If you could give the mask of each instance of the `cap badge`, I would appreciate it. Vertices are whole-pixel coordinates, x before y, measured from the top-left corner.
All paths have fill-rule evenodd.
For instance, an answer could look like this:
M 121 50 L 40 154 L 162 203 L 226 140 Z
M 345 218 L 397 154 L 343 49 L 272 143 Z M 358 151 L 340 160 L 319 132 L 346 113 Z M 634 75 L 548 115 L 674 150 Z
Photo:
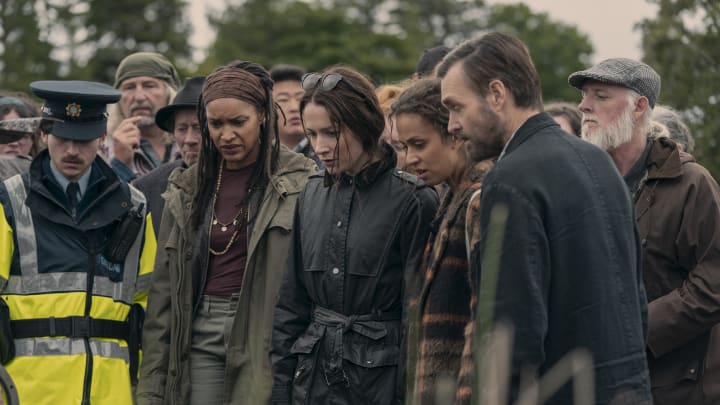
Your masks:
M 79 117 L 82 111 L 81 107 L 79 104 L 75 103 L 70 103 L 66 105 L 65 110 L 67 116 L 72 117 Z

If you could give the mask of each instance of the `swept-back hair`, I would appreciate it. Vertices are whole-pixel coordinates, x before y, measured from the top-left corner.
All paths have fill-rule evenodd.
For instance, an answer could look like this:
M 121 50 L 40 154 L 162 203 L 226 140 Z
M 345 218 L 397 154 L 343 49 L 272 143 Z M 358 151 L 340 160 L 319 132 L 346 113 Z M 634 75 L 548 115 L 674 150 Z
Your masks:
M 197 192 L 194 198 L 191 220 L 194 227 L 198 228 L 201 224 L 203 216 L 213 198 L 222 158 L 210 135 L 206 111 L 207 89 L 222 76 L 228 74 L 231 70 L 247 72 L 259 80 L 227 80 L 222 83 L 226 91 L 227 97 L 236 98 L 253 105 L 263 117 L 260 123 L 259 145 L 260 149 L 258 158 L 253 167 L 248 186 L 251 193 L 263 193 L 273 173 L 277 170 L 280 144 L 278 137 L 276 117 L 276 106 L 272 98 L 273 82 L 267 70 L 257 63 L 245 61 L 234 61 L 227 65 L 216 68 L 207 78 L 201 95 L 198 101 L 197 113 L 202 134 L 201 151 L 198 163 Z
M 500 80 L 513 96 L 517 107 L 543 109 L 542 95 L 539 75 L 533 63 L 528 50 L 524 43 L 515 37 L 504 33 L 492 32 L 477 38 L 465 41 L 447 55 L 438 67 L 437 72 L 438 77 L 444 77 L 455 64 L 462 63 L 465 75 L 473 86 L 473 90 L 482 96 L 486 95 L 488 90 L 487 85 L 494 80 Z

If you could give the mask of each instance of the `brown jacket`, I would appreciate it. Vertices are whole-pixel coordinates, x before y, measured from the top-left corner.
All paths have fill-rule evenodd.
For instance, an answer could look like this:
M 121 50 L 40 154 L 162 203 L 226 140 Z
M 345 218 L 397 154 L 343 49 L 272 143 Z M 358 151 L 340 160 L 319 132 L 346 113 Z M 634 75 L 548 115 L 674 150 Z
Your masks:
M 705 168 L 695 162 L 692 156 L 678 150 L 671 140 L 656 138 L 647 160 L 647 179 L 635 199 L 636 214 L 643 251 L 643 270 L 648 299 L 648 359 L 655 404 L 717 404 L 720 400 L 720 329 L 717 325 L 720 320 L 720 188 Z

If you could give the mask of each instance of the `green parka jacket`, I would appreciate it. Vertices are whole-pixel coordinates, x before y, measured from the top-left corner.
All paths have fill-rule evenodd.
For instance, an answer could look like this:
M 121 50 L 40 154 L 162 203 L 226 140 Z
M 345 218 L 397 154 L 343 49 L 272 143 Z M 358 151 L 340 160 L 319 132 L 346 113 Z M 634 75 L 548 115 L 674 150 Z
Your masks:
M 143 335 L 143 356 L 140 379 L 137 390 L 137 403 L 142 404 L 184 404 L 190 399 L 190 354 L 192 322 L 195 304 L 200 287 L 196 286 L 199 272 L 206 271 L 208 257 L 207 242 L 210 225 L 206 214 L 207 234 L 198 234 L 189 224 L 193 196 L 196 192 L 197 166 L 174 171 L 170 177 L 167 191 L 163 195 L 166 202 L 159 233 L 158 250 Z M 261 404 L 269 402 L 272 380 L 268 353 L 273 312 L 284 269 L 291 233 L 295 203 L 309 176 L 316 171 L 315 163 L 282 147 L 279 156 L 279 166 L 262 196 L 263 200 L 256 213 L 250 212 L 251 224 L 248 232 L 247 263 L 226 357 L 227 361 L 223 404 Z

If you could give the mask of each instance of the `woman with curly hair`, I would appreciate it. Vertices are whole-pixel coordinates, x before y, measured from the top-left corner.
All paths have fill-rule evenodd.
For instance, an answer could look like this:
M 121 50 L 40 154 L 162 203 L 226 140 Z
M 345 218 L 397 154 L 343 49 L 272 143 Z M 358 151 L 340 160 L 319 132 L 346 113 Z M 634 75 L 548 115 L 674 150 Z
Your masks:
M 414 368 L 414 404 L 435 404 L 438 385 L 443 383 L 455 386 L 460 368 L 460 361 L 465 341 L 464 336 L 466 326 L 470 320 L 471 287 L 469 283 L 468 254 L 466 247 L 466 216 L 472 196 L 480 190 L 483 179 L 494 163 L 488 160 L 474 164 L 466 157 L 464 141 L 448 133 L 448 111 L 441 103 L 441 89 L 439 79 L 422 79 L 404 90 L 392 107 L 391 117 L 397 122 L 398 137 L 407 149 L 407 165 L 427 184 L 435 186 L 445 183 L 448 187 L 431 227 L 430 237 L 425 248 L 423 267 L 423 285 L 417 301 L 417 312 L 410 320 L 410 328 L 419 328 L 417 348 L 411 347 L 411 360 L 417 355 L 417 363 Z

